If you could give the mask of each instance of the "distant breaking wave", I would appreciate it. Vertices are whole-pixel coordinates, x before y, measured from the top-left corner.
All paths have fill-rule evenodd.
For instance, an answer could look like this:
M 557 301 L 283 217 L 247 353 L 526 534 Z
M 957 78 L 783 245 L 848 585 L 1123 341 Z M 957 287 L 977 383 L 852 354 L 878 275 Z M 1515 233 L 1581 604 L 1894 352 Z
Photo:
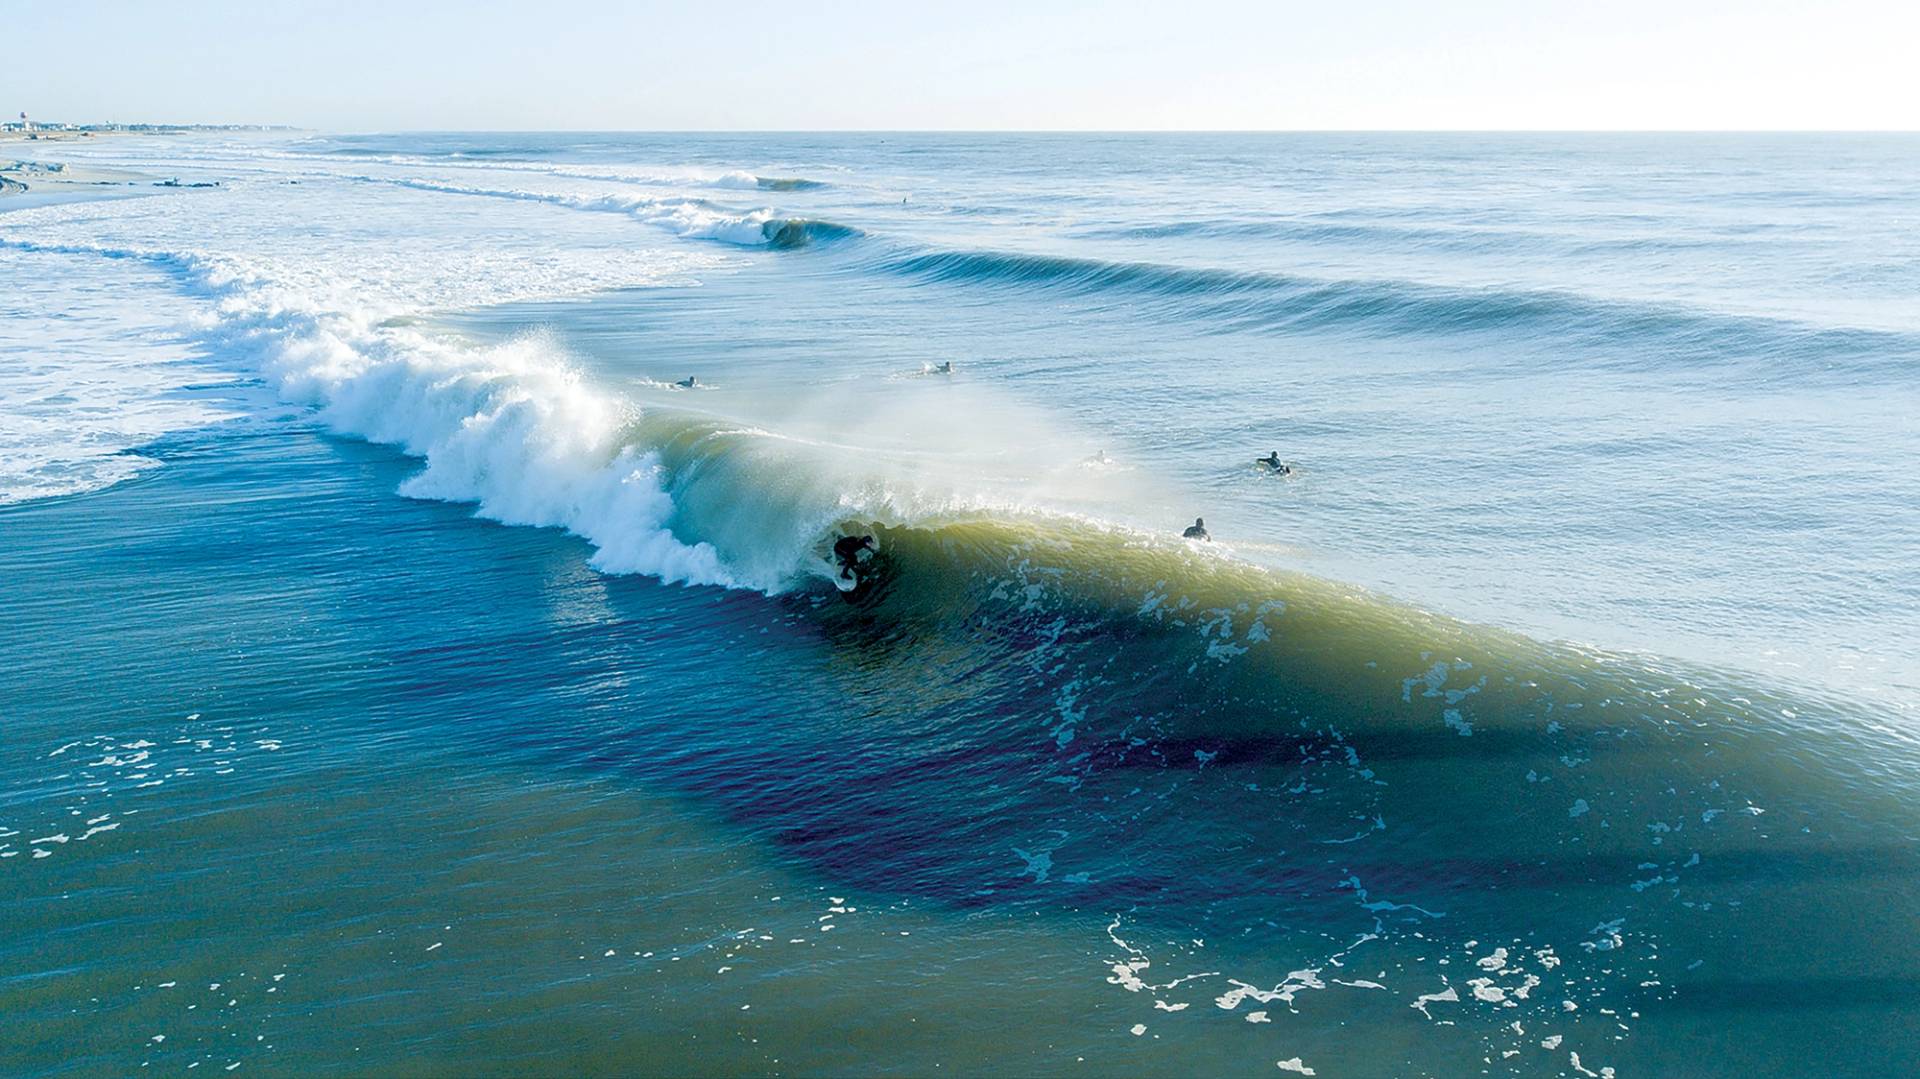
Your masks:
M 317 158 L 344 157 L 363 166 L 374 163 L 399 167 L 422 167 L 491 172 L 515 172 L 560 178 L 647 185 L 669 185 L 790 192 L 825 189 L 834 186 L 827 181 L 794 176 L 762 176 L 739 168 L 722 171 L 683 169 L 639 171 L 627 166 L 564 165 L 541 160 L 538 152 L 525 148 L 486 148 L 433 154 L 424 152 L 396 153 L 385 150 L 348 147 L 313 151 L 260 151 L 257 156 L 296 161 L 311 161 Z
M 820 189 L 829 186 L 826 182 L 802 178 L 756 177 L 756 184 L 760 189 L 778 191 L 795 191 Z
M 434 192 L 552 204 L 581 210 L 624 214 L 668 230 L 683 238 L 710 239 L 743 246 L 801 247 L 816 242 L 830 242 L 864 235 L 862 230 L 847 225 L 805 218 L 781 216 L 769 208 L 740 211 L 729 210 L 704 199 L 638 196 L 621 194 L 590 195 L 493 188 L 428 180 L 358 176 L 354 180 Z

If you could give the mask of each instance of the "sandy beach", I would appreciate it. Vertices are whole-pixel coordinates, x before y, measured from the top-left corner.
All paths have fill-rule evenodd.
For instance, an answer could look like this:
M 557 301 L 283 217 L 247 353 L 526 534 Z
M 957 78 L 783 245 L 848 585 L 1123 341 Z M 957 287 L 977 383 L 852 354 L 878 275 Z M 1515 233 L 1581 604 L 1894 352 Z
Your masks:
M 85 131 L 45 130 L 37 129 L 30 131 L 11 128 L 0 131 L 0 142 L 59 141 L 76 141 L 101 137 L 112 133 Z
M 56 162 L 42 162 L 14 159 L 0 153 L 0 197 L 33 193 L 78 192 L 149 184 L 155 182 L 155 177 L 134 171 Z

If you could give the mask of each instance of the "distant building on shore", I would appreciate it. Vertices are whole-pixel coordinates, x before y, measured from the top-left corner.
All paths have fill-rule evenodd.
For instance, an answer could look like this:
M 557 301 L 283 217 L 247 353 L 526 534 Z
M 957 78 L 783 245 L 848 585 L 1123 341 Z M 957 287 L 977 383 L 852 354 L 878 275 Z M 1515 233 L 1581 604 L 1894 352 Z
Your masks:
M 65 122 L 37 122 L 30 120 L 27 113 L 22 110 L 18 120 L 0 121 L 0 133 L 76 133 L 84 135 L 96 133 L 126 133 L 171 134 L 212 131 L 291 131 L 297 129 L 284 125 L 226 124 L 89 123 L 81 124 Z

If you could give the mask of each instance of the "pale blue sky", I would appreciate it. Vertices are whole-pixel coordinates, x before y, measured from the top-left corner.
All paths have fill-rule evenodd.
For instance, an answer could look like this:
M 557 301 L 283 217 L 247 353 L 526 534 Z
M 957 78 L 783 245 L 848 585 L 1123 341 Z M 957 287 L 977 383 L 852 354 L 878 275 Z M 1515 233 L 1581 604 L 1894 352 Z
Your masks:
M 1920 129 L 1920 5 L 1909 1 L 1528 3 L 1502 1 L 1309 3 L 1172 0 L 1162 3 L 761 3 L 659 4 L 552 0 L 536 3 L 361 2 L 0 0 L 0 111 L 50 119 L 287 123 L 327 129 Z

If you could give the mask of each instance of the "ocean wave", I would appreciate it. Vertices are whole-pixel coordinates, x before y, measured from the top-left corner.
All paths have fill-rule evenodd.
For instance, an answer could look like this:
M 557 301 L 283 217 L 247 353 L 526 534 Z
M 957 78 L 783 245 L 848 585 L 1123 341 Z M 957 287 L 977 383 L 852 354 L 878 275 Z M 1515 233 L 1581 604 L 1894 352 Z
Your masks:
M 784 191 L 818 190 L 829 186 L 828 182 L 804 178 L 792 177 L 762 177 L 756 177 L 756 185 L 763 190 Z
M 1612 1038 L 1614 1016 L 1634 1017 L 1722 925 L 1730 927 L 1707 975 L 1738 969 L 1737 943 L 1798 933 L 1814 961 L 1856 949 L 1861 925 L 1895 940 L 1909 912 L 1890 881 L 1913 864 L 1912 733 L 1807 693 L 1766 692 L 1749 678 L 1529 638 L 1400 604 L 1363 589 L 1243 561 L 1228 544 L 1195 545 L 955 477 L 969 466 L 826 443 L 793 424 L 700 412 L 719 397 L 596 383 L 543 333 L 478 347 L 393 321 L 391 302 L 373 309 L 313 281 L 342 274 L 335 258 L 309 276 L 234 257 L 124 245 L 16 245 L 36 251 L 142 262 L 169 270 L 212 302 L 198 335 L 221 361 L 248 366 L 338 434 L 393 446 L 421 462 L 402 494 L 466 504 L 491 520 L 576 533 L 605 572 L 768 593 L 790 619 L 761 621 L 831 660 L 819 669 L 845 702 L 829 735 L 730 751 L 688 734 L 684 752 L 634 754 L 635 761 L 675 760 L 744 821 L 774 821 L 773 839 L 839 881 L 965 908 L 1047 895 L 1078 910 L 1176 922 L 1193 946 L 1280 925 L 1310 935 L 1301 985 L 1326 988 L 1351 941 L 1382 941 L 1391 952 L 1348 976 L 1411 969 L 1411 937 L 1503 946 L 1482 960 L 1456 954 L 1461 993 L 1430 965 L 1416 974 L 1450 994 L 1394 1003 L 1399 1015 L 1446 998 L 1536 1031 L 1574 1003 Z M 873 243 L 852 248 L 888 271 L 935 283 L 1113 297 L 1230 324 L 1407 333 L 1495 328 L 1604 336 L 1639 318 L 1621 338 L 1785 352 L 1800 333 L 1783 324 L 1610 304 L 1556 294 L 1447 289 L 999 253 L 901 251 Z M 619 200 L 422 186 L 627 214 L 690 237 L 779 246 L 834 239 L 832 223 L 739 213 L 701 200 Z M 831 540 L 856 532 L 879 538 L 871 585 L 845 599 L 829 582 Z M 568 761 L 607 758 L 608 730 L 514 721 L 502 736 L 569 748 Z M 1111 984 L 1145 992 L 1146 949 L 1177 938 L 1155 927 L 1131 945 L 1115 933 Z M 1227 1013 L 1261 993 L 1291 1004 L 1292 964 L 1275 961 L 1214 1001 Z M 753 663 L 753 645 L 718 623 L 698 643 Z M 784 769 L 781 783 L 716 783 L 716 757 L 731 771 Z M 979 440 L 1026 452 L 1030 425 Z M 943 801 L 900 797 L 911 783 L 962 792 Z M 930 392 L 929 407 L 983 419 Z M 925 417 L 903 409 L 884 420 L 910 428 Z M 148 219 L 108 235 L 153 235 Z M 908 389 L 953 389 L 948 380 L 913 380 Z M 1205 952 L 1190 970 L 1222 971 Z
M 1041 287 L 1089 297 L 1111 296 L 1162 302 L 1168 313 L 1205 321 L 1220 329 L 1276 333 L 1318 330 L 1360 330 L 1385 335 L 1516 333 L 1550 335 L 1627 348 L 1619 363 L 1671 363 L 1677 355 L 1704 364 L 1729 364 L 1755 359 L 1818 358 L 1821 367 L 1798 369 L 1802 374 L 1841 365 L 1851 372 L 1911 364 L 1920 353 L 1920 339 L 1893 331 L 1830 326 L 1681 307 L 1599 299 L 1570 292 L 1437 286 L 1404 281 L 1319 279 L 1275 273 L 1015 252 L 918 250 L 885 254 L 874 262 L 883 271 L 943 284 L 1026 289 Z
M 433 192 L 551 204 L 579 210 L 625 214 L 685 238 L 713 240 L 743 246 L 802 247 L 818 242 L 835 242 L 865 235 L 859 228 L 832 222 L 784 216 L 768 207 L 742 211 L 724 208 L 704 199 L 607 194 L 597 195 L 484 187 L 432 180 L 359 176 L 354 180 Z
M 1452 250 L 1482 250 L 1490 241 L 1539 238 L 1536 233 L 1471 226 L 1400 225 L 1385 223 L 1353 223 L 1305 218 L 1274 217 L 1261 219 L 1227 218 L 1181 220 L 1134 225 L 1101 225 L 1084 228 L 1077 235 L 1093 239 L 1148 240 L 1198 238 L 1288 240 L 1310 243 L 1386 243 L 1398 248 L 1426 248 Z
M 1731 677 L 1542 641 L 1429 613 L 1340 583 L 1251 564 L 1231 551 L 1009 499 L 941 475 L 939 458 L 883 461 L 791 432 L 633 398 L 581 375 L 556 340 L 536 333 L 481 348 L 313 301 L 233 260 L 191 253 L 71 246 L 63 251 L 160 265 L 206 295 L 218 312 L 200 328 L 204 343 L 227 362 L 251 364 L 277 392 L 340 434 L 394 446 L 422 462 L 400 493 L 463 504 L 500 523 L 566 529 L 590 543 L 596 568 L 674 582 L 764 591 L 863 655 L 903 649 L 964 671 L 1003 671 L 1007 684 L 967 683 L 971 698 L 1007 697 L 1004 733 L 986 743 L 1039 746 L 1046 782 L 1126 799 L 1132 769 L 1238 769 L 1254 785 L 1284 775 L 1312 798 L 1266 793 L 1293 808 L 1297 842 L 1307 850 L 1338 849 L 1317 895 L 1347 879 L 1354 850 L 1372 851 L 1365 888 L 1387 888 L 1397 852 L 1432 851 L 1440 816 L 1467 820 L 1441 846 L 1467 851 L 1492 826 L 1527 835 L 1529 856 L 1594 846 L 1579 870 L 1622 896 L 1611 906 L 1631 917 L 1667 900 L 1632 885 L 1655 867 L 1668 885 L 1765 842 L 1761 813 L 1845 804 L 1866 819 L 1908 820 L 1893 788 L 1862 782 L 1874 762 L 1911 759 L 1911 740 L 1805 695 L 1773 696 Z M 1176 854 L 1155 859 L 1163 875 L 1128 857 L 1093 869 L 1091 897 L 1120 906 L 1170 894 L 1205 903 L 1204 892 L 1178 892 L 1189 868 Z M 872 583 L 847 601 L 828 582 L 832 539 L 857 532 L 878 537 Z M 1268 863 L 1255 856 L 1228 867 L 1222 895 L 1257 895 Z M 924 883 L 929 893 L 963 903 L 982 876 L 971 867 Z M 1449 879 L 1419 883 L 1418 892 L 1442 896 L 1466 886 Z M 1361 895 L 1354 906 L 1363 929 L 1382 913 Z M 1663 840 L 1684 825 L 1689 862 Z
M 476 349 L 396 324 L 384 312 L 331 310 L 236 260 L 199 253 L 8 240 L 14 249 L 132 261 L 163 268 L 211 301 L 215 312 L 200 326 L 200 340 L 215 355 L 254 366 L 284 400 L 312 407 L 325 425 L 342 434 L 397 447 L 425 464 L 401 489 L 407 496 L 474 503 L 480 515 L 509 524 L 565 528 L 594 544 L 594 565 L 613 573 L 644 573 L 672 582 L 736 585 L 710 545 L 682 542 L 667 528 L 674 510 L 655 455 L 623 438 L 635 414 L 630 402 L 587 383 L 550 339 L 536 333 L 496 346 Z
M 742 169 L 719 170 L 688 167 L 645 168 L 628 165 L 563 164 L 540 159 L 540 154 L 513 148 L 455 151 L 436 154 L 417 151 L 401 153 L 383 149 L 337 149 L 285 150 L 252 149 L 248 156 L 309 163 L 331 157 L 343 158 L 362 168 L 374 164 L 404 168 L 428 168 L 486 173 L 522 173 L 540 176 L 650 186 L 707 187 L 718 189 L 790 192 L 818 190 L 833 186 L 830 182 L 805 177 L 762 175 Z
M 1529 251 L 1543 256 L 1560 257 L 1613 253 L 1635 255 L 1722 247 L 1746 239 L 1738 236 L 1647 232 L 1618 234 L 1496 226 L 1480 223 L 1400 223 L 1392 221 L 1344 221 L 1333 215 L 1303 217 L 1188 219 L 1147 224 L 1091 226 L 1075 233 L 1082 238 L 1122 240 L 1209 239 L 1277 241 L 1325 245 L 1343 244 L 1361 247 L 1477 254 L 1496 248 Z

